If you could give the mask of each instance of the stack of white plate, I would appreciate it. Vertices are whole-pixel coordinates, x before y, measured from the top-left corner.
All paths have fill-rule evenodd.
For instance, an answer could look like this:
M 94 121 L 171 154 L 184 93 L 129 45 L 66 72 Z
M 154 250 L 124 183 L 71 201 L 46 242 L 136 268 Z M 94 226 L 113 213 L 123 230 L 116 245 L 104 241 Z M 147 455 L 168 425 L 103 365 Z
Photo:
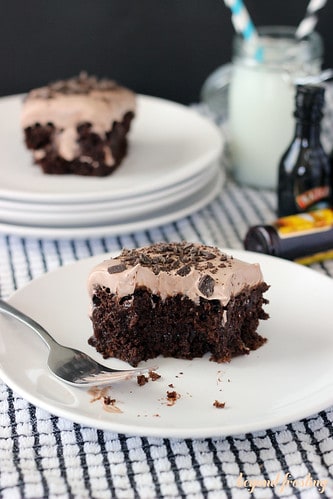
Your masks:
M 28 236 L 57 238 L 70 237 L 83 237 L 113 235 L 148 228 L 175 220 L 201 208 L 213 199 L 221 190 L 224 178 L 219 163 L 223 145 L 220 131 L 216 126 L 193 110 L 179 104 L 157 98 L 139 95 L 138 100 L 138 111 L 130 133 L 128 155 L 119 168 L 111 176 L 98 178 L 69 175 L 45 175 L 38 166 L 32 164 L 32 157 L 23 144 L 23 135 L 19 124 L 22 96 L 12 96 L 0 99 L 0 140 L 2 155 L 0 166 L 0 231 L 8 233 Z

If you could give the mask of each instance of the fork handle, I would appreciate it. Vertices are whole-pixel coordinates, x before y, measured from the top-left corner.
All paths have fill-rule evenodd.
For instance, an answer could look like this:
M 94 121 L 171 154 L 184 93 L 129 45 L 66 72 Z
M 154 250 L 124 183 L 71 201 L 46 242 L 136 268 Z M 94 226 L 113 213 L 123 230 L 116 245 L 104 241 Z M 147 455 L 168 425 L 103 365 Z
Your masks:
M 46 344 L 50 348 L 53 346 L 58 344 L 42 326 L 37 322 L 33 319 L 17 309 L 5 301 L 0 299 L 0 311 L 16 319 L 27 326 L 35 331 Z

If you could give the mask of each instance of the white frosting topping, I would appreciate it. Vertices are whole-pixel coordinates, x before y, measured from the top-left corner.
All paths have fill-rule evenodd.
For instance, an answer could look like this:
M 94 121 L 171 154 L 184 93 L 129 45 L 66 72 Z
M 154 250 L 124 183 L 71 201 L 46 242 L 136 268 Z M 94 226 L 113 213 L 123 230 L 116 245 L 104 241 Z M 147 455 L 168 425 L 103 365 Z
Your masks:
M 102 136 L 112 128 L 112 123 L 116 121 L 120 122 L 128 111 L 135 113 L 136 103 L 135 94 L 126 88 L 117 85 L 112 82 L 108 85 L 101 85 L 95 89 L 91 88 L 84 88 L 81 92 L 77 90 L 81 80 L 77 79 L 78 84 L 71 94 L 71 87 L 66 87 L 66 92 L 61 88 L 45 87 L 31 91 L 25 100 L 21 115 L 21 125 L 24 129 L 37 123 L 44 125 L 51 123 L 56 127 L 57 131 L 55 142 L 61 156 L 68 161 L 73 160 L 78 154 L 77 137 L 77 126 L 89 122 L 92 126 L 91 131 Z M 109 156 L 108 163 L 112 164 L 113 160 Z M 91 83 L 90 79 L 86 80 Z
M 135 250 L 125 250 L 118 257 L 109 259 L 102 262 L 93 269 L 89 276 L 88 285 L 90 296 L 94 295 L 94 290 L 98 287 L 108 288 L 112 294 L 116 294 L 121 297 L 133 294 L 136 288 L 143 286 L 163 299 L 180 294 L 186 296 L 194 302 L 198 304 L 200 297 L 210 300 L 219 300 L 224 306 L 228 303 L 231 297 L 238 295 L 244 288 L 255 286 L 264 281 L 259 264 L 251 264 L 239 260 L 220 252 L 218 248 L 190 243 L 160 243 Z

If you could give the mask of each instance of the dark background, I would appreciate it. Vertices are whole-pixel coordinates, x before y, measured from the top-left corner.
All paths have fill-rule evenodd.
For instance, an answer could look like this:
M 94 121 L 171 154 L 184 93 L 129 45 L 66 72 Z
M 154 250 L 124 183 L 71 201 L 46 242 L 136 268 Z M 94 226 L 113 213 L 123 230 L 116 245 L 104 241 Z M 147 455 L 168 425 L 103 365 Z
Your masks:
M 154 95 L 186 103 L 198 101 L 201 87 L 206 77 L 217 67 L 230 60 L 233 29 L 229 11 L 221 0 L 13 0 L 3 3 L 0 21 L 0 95 L 19 93 L 55 80 L 73 76 L 83 70 L 101 77 L 110 77 L 140 93 Z M 256 25 L 298 25 L 304 14 L 309 0 L 246 0 L 246 5 Z M 320 13 L 317 29 L 324 36 L 325 49 L 324 67 L 333 67 L 333 0 L 329 0 Z

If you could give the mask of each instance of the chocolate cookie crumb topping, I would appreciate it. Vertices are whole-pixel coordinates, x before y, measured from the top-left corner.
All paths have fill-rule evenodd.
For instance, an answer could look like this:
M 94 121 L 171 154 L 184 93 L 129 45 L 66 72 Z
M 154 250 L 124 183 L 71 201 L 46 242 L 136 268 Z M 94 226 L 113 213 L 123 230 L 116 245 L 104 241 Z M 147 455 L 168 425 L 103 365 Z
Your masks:
M 191 270 L 191 269 L 189 265 L 184 265 L 184 266 L 180 268 L 177 272 L 177 274 L 183 277 L 187 275 Z
M 126 270 L 126 265 L 124 264 L 118 264 L 108 267 L 108 273 L 111 274 L 120 273 Z
M 200 280 L 198 286 L 199 291 L 204 295 L 204 296 L 209 297 L 213 294 L 214 291 L 215 281 L 210 275 L 206 274 Z
M 168 272 L 176 269 L 178 275 L 183 276 L 187 275 L 190 271 L 192 266 L 196 269 L 214 269 L 213 259 L 220 255 L 219 249 L 215 248 L 206 249 L 193 243 L 181 244 L 183 243 L 154 243 L 143 253 L 136 249 L 124 249 L 119 257 L 125 265 L 135 265 L 139 264 L 143 266 L 151 267 L 156 275 L 163 271 Z M 222 257 L 223 261 L 227 260 L 227 256 L 223 254 Z
M 51 83 L 46 86 L 34 89 L 29 94 L 31 97 L 45 99 L 49 99 L 53 98 L 55 94 L 73 95 L 74 94 L 87 94 L 93 90 L 107 91 L 116 89 L 118 87 L 117 83 L 112 80 L 106 79 L 98 79 L 94 76 L 90 76 L 85 72 L 81 72 L 79 76 L 71 78 L 67 80 L 61 80 Z

